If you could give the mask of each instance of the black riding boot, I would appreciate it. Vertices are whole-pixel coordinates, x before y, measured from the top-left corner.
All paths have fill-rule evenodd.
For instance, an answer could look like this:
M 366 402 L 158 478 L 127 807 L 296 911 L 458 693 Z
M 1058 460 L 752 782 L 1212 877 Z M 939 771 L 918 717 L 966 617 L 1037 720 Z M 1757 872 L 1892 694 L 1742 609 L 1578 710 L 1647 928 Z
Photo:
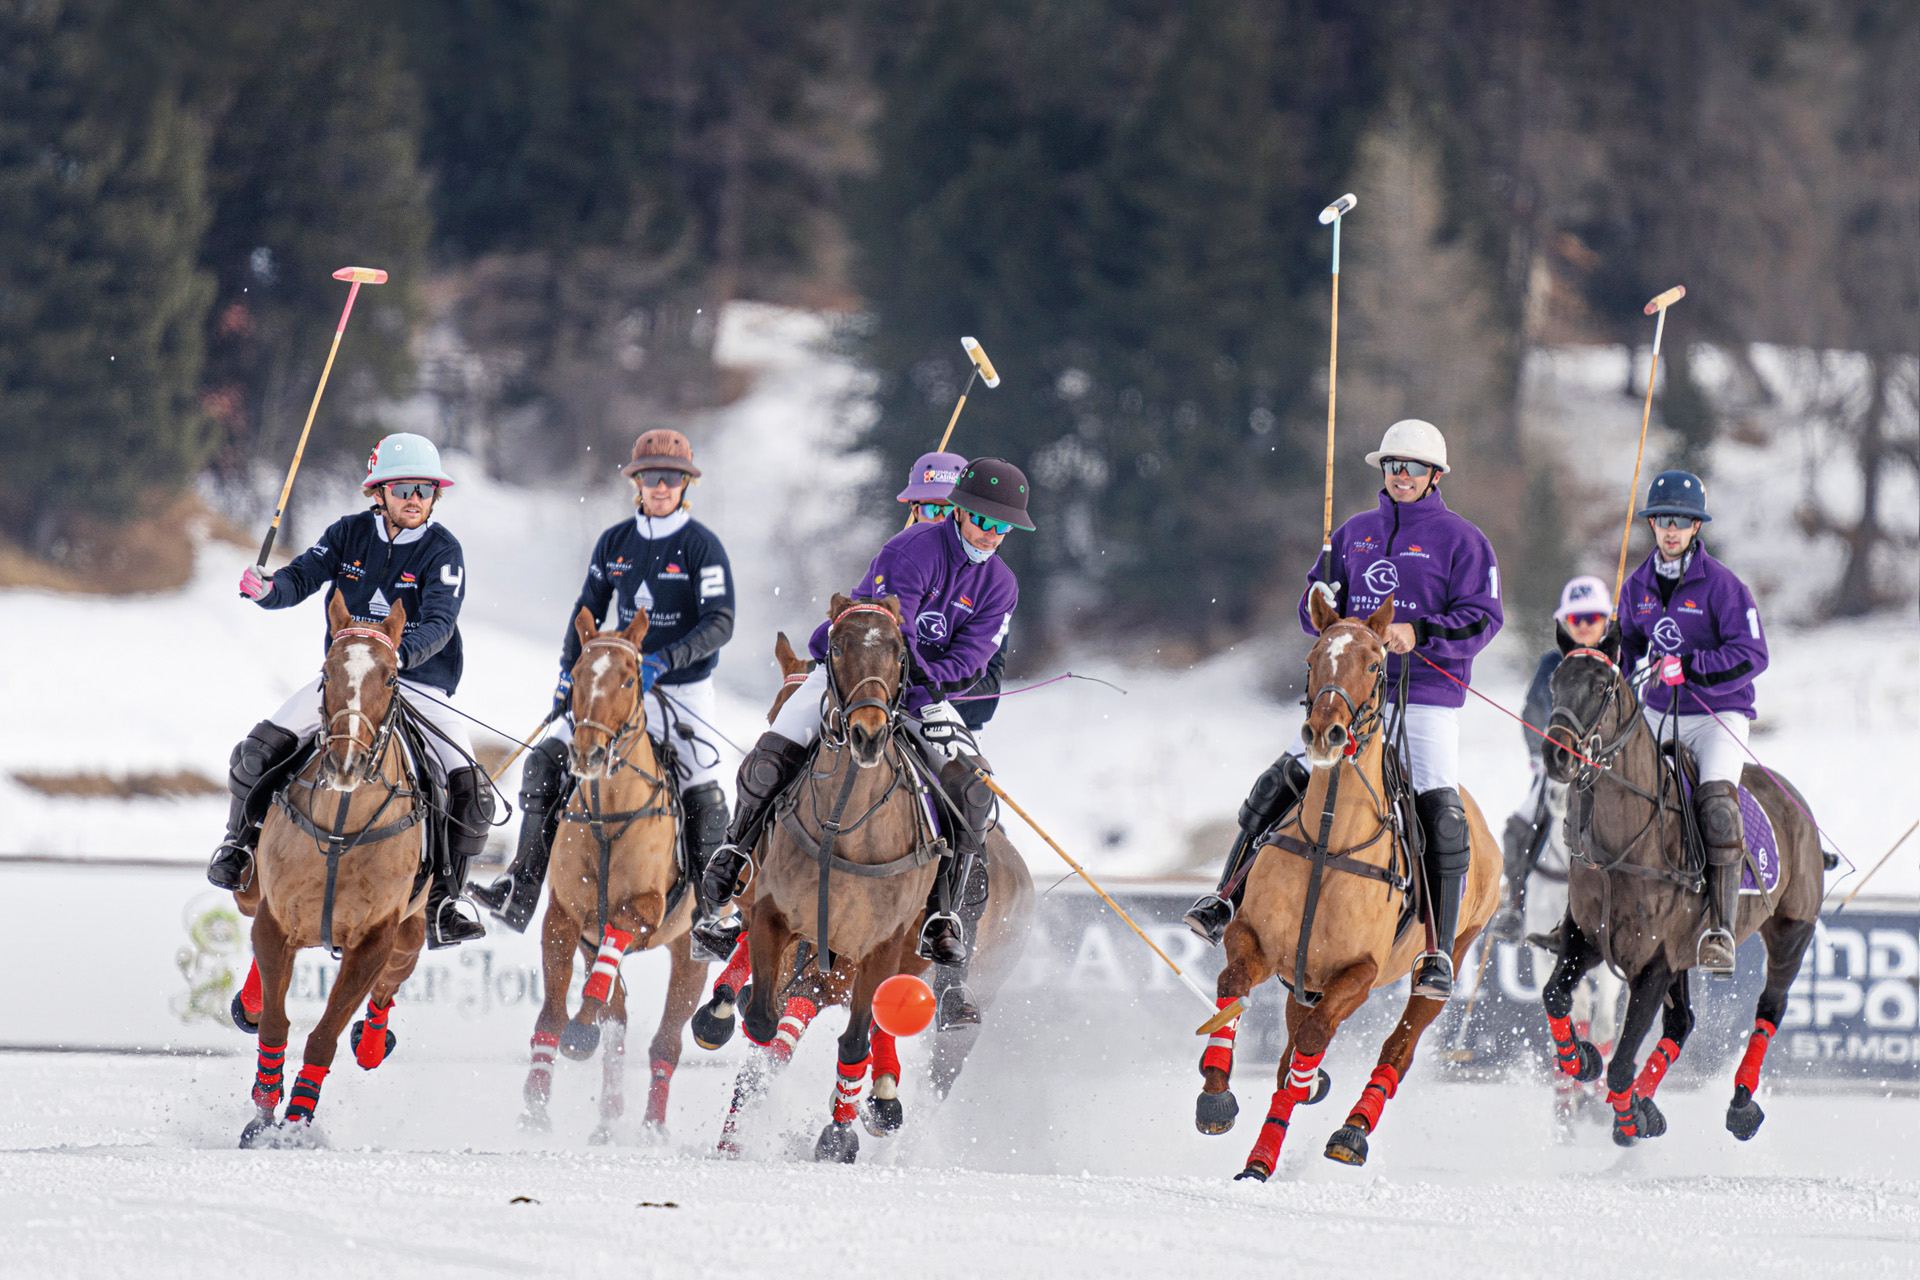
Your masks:
M 489 833 L 492 814 L 492 789 L 483 770 L 473 766 L 452 771 L 447 780 L 447 846 L 434 873 L 426 910 L 428 948 L 438 949 L 486 937 L 485 925 L 462 912 L 458 907 L 469 861 L 483 850 Z
M 1735 969 L 1735 939 L 1740 883 L 1745 855 L 1744 826 L 1735 784 L 1723 780 L 1703 783 L 1694 792 L 1695 809 L 1707 857 L 1707 887 L 1711 928 L 1704 930 L 1697 948 L 1697 964 L 1704 972 L 1720 977 L 1732 977 Z
M 966 983 L 970 954 L 961 922 L 954 908 L 960 902 L 977 861 L 984 856 L 984 842 L 991 818 L 993 794 L 966 757 L 944 764 L 939 778 L 942 788 L 960 813 L 946 815 L 954 852 L 943 862 L 927 902 L 926 915 L 917 948 L 918 955 L 946 969 L 951 978 L 943 987 L 937 1012 L 939 1029 L 977 1024 L 981 1018 Z
M 1201 897 L 1183 918 L 1195 933 L 1214 946 L 1219 944 L 1244 895 L 1244 878 L 1240 876 L 1241 867 L 1259 852 L 1259 838 L 1304 794 L 1310 773 L 1298 758 L 1285 753 L 1258 777 L 1239 812 L 1240 831 L 1231 849 L 1216 892 Z
M 728 830 L 726 842 L 713 851 L 704 868 L 701 891 L 705 901 L 720 906 L 731 900 L 750 861 L 750 851 L 757 841 L 772 803 L 806 764 L 808 748 L 771 731 L 763 734 L 741 764 L 736 783 L 737 806 Z
M 1413 986 L 1413 994 L 1443 1000 L 1451 996 L 1454 978 L 1452 958 L 1464 881 L 1471 859 L 1470 829 L 1457 789 L 1437 788 L 1417 795 L 1415 806 L 1426 836 L 1425 873 L 1429 890 L 1434 949 L 1421 955 Z
M 468 884 L 468 895 L 516 932 L 524 932 L 537 905 L 562 808 L 571 792 L 572 780 L 568 770 L 569 747 L 559 739 L 547 738 L 530 750 L 523 772 L 520 800 L 522 818 L 515 855 L 505 874 L 486 887 Z
M 264 776 L 287 761 L 298 747 L 300 738 L 268 720 L 262 720 L 231 751 L 229 777 L 230 809 L 225 836 L 211 859 L 207 873 L 210 882 L 220 888 L 239 892 L 251 882 L 253 857 L 266 804 L 255 802 L 252 796 Z
M 711 781 L 688 789 L 682 794 L 689 877 L 696 895 L 695 920 L 691 930 L 693 957 L 696 961 L 725 961 L 730 958 L 744 925 L 737 914 L 721 920 L 720 916 L 727 903 L 711 903 L 704 894 L 704 869 L 726 838 L 729 819 L 727 802 L 720 785 Z

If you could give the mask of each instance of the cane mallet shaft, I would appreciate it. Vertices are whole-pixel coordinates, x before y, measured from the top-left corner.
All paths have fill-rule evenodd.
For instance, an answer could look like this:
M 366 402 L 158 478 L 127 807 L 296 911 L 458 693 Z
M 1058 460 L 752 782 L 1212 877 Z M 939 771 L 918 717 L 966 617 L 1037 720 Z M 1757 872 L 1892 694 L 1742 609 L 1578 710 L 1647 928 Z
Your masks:
M 535 742 L 553 720 L 557 718 L 558 713 L 548 713 L 526 739 L 517 743 L 514 749 L 494 772 L 489 775 L 489 780 L 496 783 L 519 757 Z
M 1920 825 L 1920 820 L 1916 820 L 1888 851 L 1860 881 L 1835 910 L 1835 915 L 1839 914 L 1865 886 L 1875 873 L 1885 865 Z
M 1320 570 L 1322 581 L 1330 581 L 1332 572 L 1331 538 L 1333 506 L 1333 479 L 1337 374 L 1338 311 L 1340 240 L 1343 217 L 1357 205 L 1357 197 L 1349 192 L 1323 209 L 1318 216 L 1319 223 L 1333 226 L 1331 269 L 1331 309 L 1326 460 L 1323 517 L 1323 544 Z
M 1617 603 L 1624 579 L 1624 569 L 1633 516 L 1638 496 L 1638 479 L 1641 469 L 1650 416 L 1651 405 L 1667 309 L 1686 295 L 1685 286 L 1676 286 L 1657 296 L 1645 305 L 1644 314 L 1657 316 L 1640 436 L 1632 482 L 1630 488 L 1619 554 L 1613 598 Z
M 938 451 L 945 452 L 976 378 L 983 378 L 989 388 L 997 388 L 1000 383 L 1000 378 L 990 360 L 976 339 L 970 336 L 962 336 L 962 344 L 973 365 L 967 382 L 957 402 L 938 447 Z M 912 525 L 913 517 L 910 509 L 907 526 Z
M 975 769 L 976 775 L 1059 855 L 1169 968 L 1212 1012 L 1216 1001 L 1207 995 L 1137 924 L 1065 850 L 988 774 L 983 770 Z
M 334 279 L 352 282 L 344 307 L 290 467 L 271 522 L 260 549 L 257 560 L 258 567 L 264 568 L 276 537 L 304 451 L 316 413 L 359 289 L 363 283 L 380 284 L 387 282 L 388 273 L 380 269 L 360 267 L 346 267 L 332 273 Z

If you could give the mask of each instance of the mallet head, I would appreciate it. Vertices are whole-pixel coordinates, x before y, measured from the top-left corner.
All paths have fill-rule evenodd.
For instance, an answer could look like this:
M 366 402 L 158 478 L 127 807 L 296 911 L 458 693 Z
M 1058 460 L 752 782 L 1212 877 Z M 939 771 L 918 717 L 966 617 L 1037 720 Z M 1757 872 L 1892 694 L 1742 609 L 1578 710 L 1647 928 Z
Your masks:
M 1652 299 L 1645 305 L 1644 314 L 1651 316 L 1669 307 L 1684 297 L 1686 293 L 1685 286 L 1675 286 Z
M 381 269 L 352 266 L 348 266 L 335 271 L 332 275 L 337 280 L 358 283 L 382 284 L 388 281 L 388 273 Z
M 978 368 L 988 388 L 997 388 L 1000 380 L 991 362 L 978 342 L 972 337 L 964 336 L 961 340 L 964 348 L 973 362 Z
M 1352 193 L 1347 193 L 1321 211 L 1317 220 L 1323 225 L 1330 224 L 1357 206 L 1357 196 Z

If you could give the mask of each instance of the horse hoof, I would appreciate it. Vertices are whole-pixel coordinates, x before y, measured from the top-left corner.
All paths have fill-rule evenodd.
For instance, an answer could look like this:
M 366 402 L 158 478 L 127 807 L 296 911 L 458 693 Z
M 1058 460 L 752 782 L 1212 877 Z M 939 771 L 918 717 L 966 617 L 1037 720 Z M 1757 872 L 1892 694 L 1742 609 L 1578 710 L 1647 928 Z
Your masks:
M 831 1122 L 822 1132 L 815 1148 L 815 1160 L 821 1162 L 855 1163 L 859 1148 L 859 1139 L 850 1122 L 846 1123 Z
M 1303 1101 L 1303 1105 L 1312 1105 L 1321 1101 L 1329 1094 L 1331 1087 L 1330 1075 L 1322 1068 L 1316 1068 L 1316 1077 L 1313 1085 L 1308 1095 Z
M 737 1160 L 741 1158 L 743 1152 L 737 1142 L 731 1136 L 724 1136 L 716 1143 L 715 1154 L 716 1158 L 728 1160 Z
M 1614 1144 L 1622 1148 L 1630 1148 L 1635 1145 L 1639 1137 L 1637 1129 L 1629 1129 L 1623 1123 L 1621 1118 L 1617 1113 L 1610 1133 Z M 1637 1119 L 1637 1106 L 1634 1118 Z
M 710 1051 L 717 1050 L 729 1042 L 735 1032 L 738 1022 L 732 1002 L 722 1002 L 717 996 L 696 1011 L 691 1022 L 691 1029 L 694 1040 L 700 1048 Z M 723 1016 L 717 1011 L 723 1007 L 727 1010 Z
M 1201 1092 L 1196 1101 L 1196 1128 L 1203 1134 L 1216 1135 L 1228 1133 L 1234 1126 L 1239 1109 L 1236 1096 L 1228 1089 L 1216 1094 Z
M 1577 1041 L 1579 1065 L 1574 1077 L 1577 1082 L 1586 1083 L 1598 1079 L 1602 1073 L 1604 1066 L 1600 1052 L 1596 1046 L 1587 1041 Z
M 602 1123 L 590 1133 L 587 1140 L 590 1146 L 605 1146 L 612 1145 L 614 1141 L 614 1132 L 608 1124 Z
M 517 1126 L 522 1132 L 539 1133 L 543 1134 L 552 1132 L 552 1122 L 544 1107 L 536 1109 L 531 1106 L 517 1118 Z
M 233 1021 L 237 1028 L 247 1035 L 258 1035 L 258 1021 L 250 1020 L 246 1010 L 240 993 L 236 992 L 230 1004 L 230 1013 Z
M 1339 1128 L 1330 1136 L 1324 1154 L 1328 1159 L 1354 1166 L 1364 1165 L 1368 1154 L 1367 1134 L 1357 1126 L 1348 1124 Z
M 571 1060 L 583 1061 L 591 1058 L 598 1046 L 601 1035 L 599 1025 L 570 1021 L 564 1027 L 559 1038 L 559 1048 L 562 1055 Z
M 1747 1087 L 1743 1085 L 1737 1087 L 1726 1116 L 1726 1128 L 1740 1141 L 1748 1141 L 1756 1134 L 1764 1118 L 1764 1112 L 1753 1099 Z
M 888 1137 L 902 1128 L 904 1123 L 904 1113 L 901 1101 L 897 1098 L 868 1097 L 860 1112 L 863 1126 L 871 1136 L 878 1138 Z
M 1636 1128 L 1639 1137 L 1654 1138 L 1665 1134 L 1668 1126 L 1664 1116 L 1651 1098 L 1640 1097 L 1635 1099 L 1636 1117 Z
M 1262 1183 L 1266 1182 L 1271 1175 L 1271 1171 L 1258 1162 L 1249 1162 L 1243 1170 L 1234 1176 L 1235 1181 L 1247 1180 Z
M 377 1043 L 370 1043 L 363 1049 L 365 1019 L 354 1022 L 350 1030 L 350 1042 L 356 1061 L 363 1069 L 371 1070 L 376 1068 L 392 1055 L 397 1044 L 397 1036 L 390 1028 L 385 1031 L 384 1046 Z
M 312 1150 L 321 1149 L 326 1145 L 309 1121 L 276 1121 L 270 1114 L 262 1113 L 249 1123 L 243 1131 L 240 1145 L 242 1149 Z
M 278 1123 L 273 1111 L 263 1110 L 244 1127 L 239 1142 L 240 1149 L 257 1149 L 267 1144 L 262 1141 L 262 1137 Z

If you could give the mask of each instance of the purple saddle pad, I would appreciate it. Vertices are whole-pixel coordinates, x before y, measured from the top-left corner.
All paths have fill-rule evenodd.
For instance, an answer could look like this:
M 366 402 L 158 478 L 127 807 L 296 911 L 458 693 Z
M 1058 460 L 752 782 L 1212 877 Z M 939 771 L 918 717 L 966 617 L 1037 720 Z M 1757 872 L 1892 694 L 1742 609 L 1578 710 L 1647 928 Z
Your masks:
M 1778 885 L 1780 877 L 1780 858 L 1773 826 L 1766 812 L 1751 792 L 1743 786 L 1738 789 L 1746 843 L 1752 856 L 1752 862 L 1760 870 L 1762 883 L 1756 886 L 1752 865 L 1743 872 L 1741 893 L 1772 892 Z

